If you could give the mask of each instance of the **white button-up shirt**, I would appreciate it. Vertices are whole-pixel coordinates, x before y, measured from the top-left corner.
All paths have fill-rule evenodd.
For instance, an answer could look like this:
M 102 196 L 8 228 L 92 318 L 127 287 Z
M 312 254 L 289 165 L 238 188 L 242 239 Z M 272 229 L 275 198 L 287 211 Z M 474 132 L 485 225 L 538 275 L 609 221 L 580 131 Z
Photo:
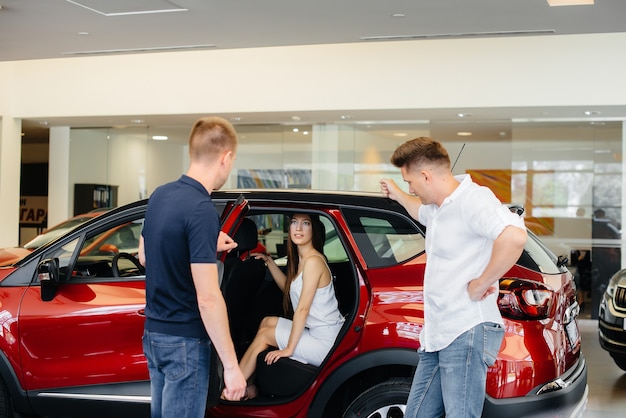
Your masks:
M 513 213 L 498 200 L 490 189 L 477 185 L 467 174 L 454 177 L 461 183 L 445 200 L 440 207 L 435 204 L 421 205 L 418 220 L 428 228 L 425 239 L 427 259 L 424 282 L 424 308 L 425 324 L 420 335 L 421 348 L 429 352 L 438 351 L 446 347 L 460 335 L 466 331 L 483 322 L 503 323 L 497 304 L 498 292 L 493 293 L 481 301 L 472 301 L 467 291 L 468 282 L 480 276 L 486 267 L 491 257 L 493 242 L 508 225 L 525 228 L 521 217 Z

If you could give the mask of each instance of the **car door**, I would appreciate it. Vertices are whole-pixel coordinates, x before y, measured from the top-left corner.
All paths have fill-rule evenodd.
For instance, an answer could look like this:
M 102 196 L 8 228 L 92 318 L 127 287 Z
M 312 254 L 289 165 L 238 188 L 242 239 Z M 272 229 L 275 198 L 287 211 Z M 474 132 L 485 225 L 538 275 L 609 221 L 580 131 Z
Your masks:
M 232 238 L 241 224 L 249 209 L 249 204 L 243 195 L 239 195 L 236 201 L 230 202 L 226 202 L 224 210 L 221 217 L 221 231 L 227 234 Z M 223 367 L 215 349 L 212 345 L 210 364 L 210 376 L 209 391 L 207 403 L 208 408 L 218 403 L 224 386 L 223 381 Z M 222 266 L 227 254 L 224 252 L 218 255 L 220 266 Z M 223 280 L 220 286 L 223 290 L 226 284 Z M 223 268 L 220 268 L 220 275 L 223 275 Z
M 139 232 L 144 214 L 136 214 L 71 235 L 50 248 L 42 255 L 42 259 L 58 259 L 60 270 L 59 283 L 51 297 L 41 297 L 43 287 L 34 282 L 24 293 L 19 314 L 20 347 L 24 384 L 30 395 L 38 400 L 82 397 L 88 400 L 96 397 L 121 395 L 149 403 L 149 379 L 141 341 L 143 331 L 145 298 L 145 277 L 131 261 L 120 259 L 118 275 L 113 275 L 112 262 L 119 254 L 119 250 L 94 254 L 84 250 L 104 238 L 109 239 L 122 230 L 128 236 L 126 226 L 132 226 L 133 231 Z M 90 387 L 89 394 L 83 394 L 85 387 Z

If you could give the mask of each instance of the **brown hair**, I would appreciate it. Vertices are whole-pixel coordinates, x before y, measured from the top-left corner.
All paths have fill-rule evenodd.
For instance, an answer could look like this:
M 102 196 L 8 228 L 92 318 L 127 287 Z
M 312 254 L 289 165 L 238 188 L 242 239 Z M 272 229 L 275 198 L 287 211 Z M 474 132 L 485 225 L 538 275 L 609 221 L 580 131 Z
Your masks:
M 290 230 L 287 239 L 287 257 L 288 261 L 287 266 L 287 279 L 283 291 L 283 308 L 285 314 L 287 317 L 291 307 L 289 293 L 292 281 L 295 279 L 299 268 L 299 259 L 297 247 L 298 246 L 291 241 L 291 232 Z M 325 227 L 317 214 L 302 214 L 309 217 L 311 221 L 312 231 L 312 244 L 314 248 L 323 255 L 323 250 L 325 239 Z M 291 223 L 293 216 L 288 219 Z
M 228 150 L 236 151 L 237 143 L 237 135 L 235 130 L 231 123 L 224 119 L 219 117 L 205 117 L 196 121 L 191 131 L 189 142 L 189 151 L 191 160 L 197 160 L 210 159 L 218 155 L 223 151 Z
M 430 138 L 426 137 L 419 137 L 408 141 L 401 145 L 395 150 L 390 159 L 391 163 L 400 168 L 420 167 L 428 164 L 443 165 L 450 168 L 450 159 L 448 153 L 441 143 Z

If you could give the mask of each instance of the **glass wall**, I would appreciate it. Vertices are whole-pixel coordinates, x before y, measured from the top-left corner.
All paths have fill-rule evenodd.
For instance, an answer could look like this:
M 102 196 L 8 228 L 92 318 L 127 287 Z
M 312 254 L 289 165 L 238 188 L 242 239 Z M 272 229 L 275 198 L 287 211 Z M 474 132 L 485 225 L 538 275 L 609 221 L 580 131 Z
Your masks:
M 622 188 L 623 180 L 622 145 L 624 141 L 622 122 L 494 122 L 492 132 L 476 130 L 472 136 L 460 136 L 454 126 L 448 129 L 423 121 L 408 122 L 269 125 L 236 125 L 240 141 L 236 162 L 225 188 L 250 188 L 265 187 L 346 190 L 378 192 L 380 177 L 391 177 L 404 187 L 399 170 L 388 161 L 395 148 L 407 140 L 420 136 L 432 136 L 442 141 L 449 152 L 455 174 L 470 173 L 475 181 L 491 188 L 504 203 L 524 204 L 526 224 L 557 254 L 568 256 L 573 271 L 580 267 L 581 302 L 593 314 L 610 275 L 621 267 Z M 142 127 L 97 129 L 72 129 L 71 134 L 71 189 L 74 183 L 100 183 L 118 186 L 118 204 L 125 204 L 148 196 L 160 184 L 177 179 L 188 167 L 188 126 L 163 128 Z M 167 141 L 154 141 L 151 136 L 164 133 L 169 137 Z

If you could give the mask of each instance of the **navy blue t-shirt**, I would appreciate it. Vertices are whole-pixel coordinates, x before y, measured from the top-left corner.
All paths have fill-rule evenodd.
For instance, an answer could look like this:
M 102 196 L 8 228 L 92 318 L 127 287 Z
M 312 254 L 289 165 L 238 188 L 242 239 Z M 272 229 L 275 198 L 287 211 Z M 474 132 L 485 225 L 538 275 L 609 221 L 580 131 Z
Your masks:
M 220 225 L 219 216 L 208 192 L 199 182 L 183 174 L 179 180 L 158 187 L 150 197 L 145 218 L 143 232 L 146 261 L 146 315 L 145 328 L 149 331 L 191 338 L 209 338 L 200 316 L 190 265 L 194 263 L 216 263 L 217 241 Z

